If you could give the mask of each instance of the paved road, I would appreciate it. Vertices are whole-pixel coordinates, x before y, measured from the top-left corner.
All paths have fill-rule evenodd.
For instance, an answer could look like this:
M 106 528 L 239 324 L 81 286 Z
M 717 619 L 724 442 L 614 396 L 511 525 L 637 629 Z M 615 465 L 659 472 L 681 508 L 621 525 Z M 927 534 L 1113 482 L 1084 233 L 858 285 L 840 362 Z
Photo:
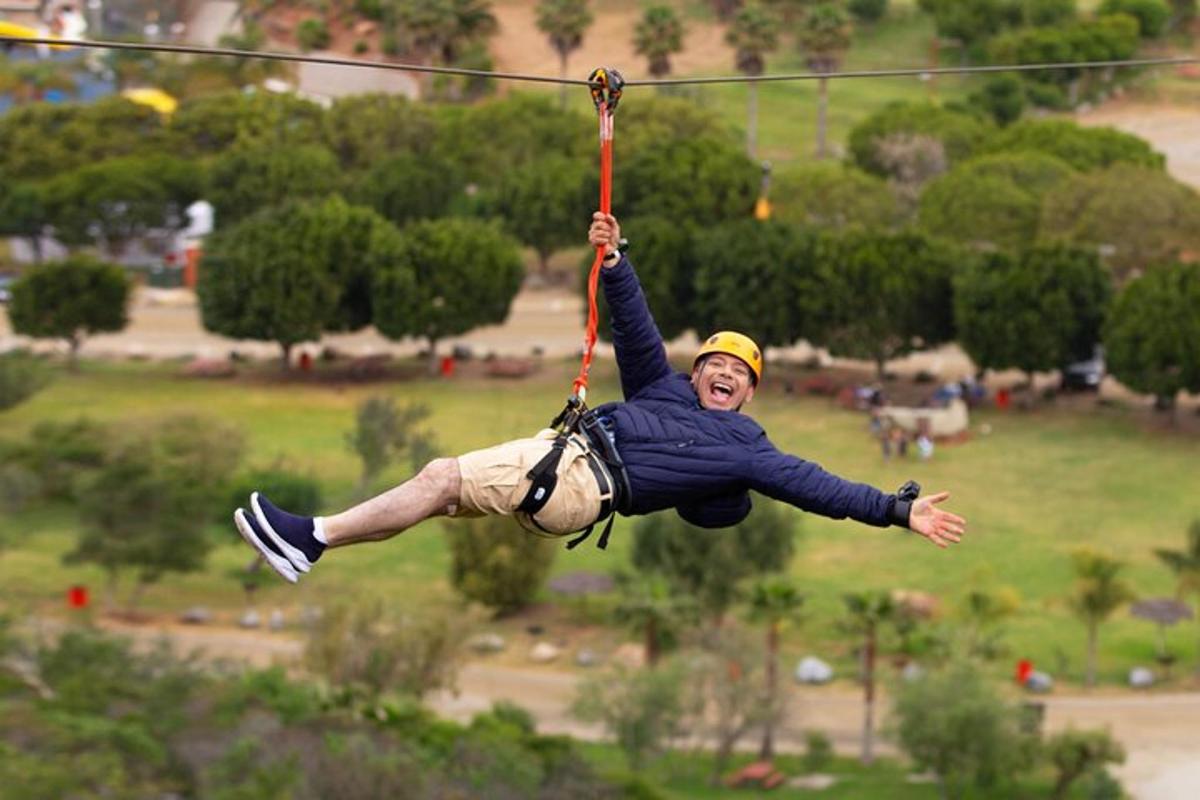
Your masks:
M 1183 800 L 1200 797 L 1200 693 L 1098 693 L 1083 695 L 1055 695 L 1046 697 L 1046 729 L 1051 732 L 1070 728 L 1109 728 L 1128 750 L 1128 761 L 1115 771 L 1136 800 Z M 448 718 L 464 721 L 500 700 L 511 700 L 534 714 L 542 731 L 595 740 L 604 734 L 600 728 L 575 721 L 567 712 L 580 678 L 577 673 L 545 667 L 504 666 L 483 660 L 468 664 L 460 674 L 458 694 L 442 692 L 430 698 L 431 707 Z M 166 635 L 184 650 L 199 650 L 211 657 L 245 661 L 262 666 L 295 661 L 302 643 L 291 636 L 228 628 L 169 625 L 137 627 L 113 624 L 114 629 L 143 641 L 152 641 Z M 825 731 L 840 752 L 857 753 L 862 714 L 861 694 L 843 687 L 823 688 L 789 686 L 788 723 L 780 733 L 779 742 L 782 751 L 801 751 L 806 730 Z M 880 742 L 880 753 L 895 752 L 887 742 Z

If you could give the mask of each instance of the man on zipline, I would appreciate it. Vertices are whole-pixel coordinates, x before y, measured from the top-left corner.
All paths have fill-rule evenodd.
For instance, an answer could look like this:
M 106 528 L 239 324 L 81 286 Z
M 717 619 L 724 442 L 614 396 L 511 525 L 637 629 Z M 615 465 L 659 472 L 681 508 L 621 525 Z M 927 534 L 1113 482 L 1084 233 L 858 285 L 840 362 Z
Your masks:
M 330 547 L 387 539 L 433 516 L 511 515 L 529 532 L 554 537 L 570 535 L 620 513 L 635 516 L 673 507 L 685 521 L 706 528 L 729 527 L 743 520 L 751 509 L 750 490 L 833 519 L 851 518 L 872 526 L 905 526 L 942 548 L 962 540 L 965 520 L 936 506 L 950 496 L 946 492 L 918 499 L 912 483 L 896 495 L 831 475 L 816 464 L 776 450 L 760 426 L 740 410 L 753 396 L 762 374 L 762 354 L 753 341 L 738 332 L 719 332 L 704 341 L 689 375 L 673 371 L 630 260 L 619 251 L 620 231 L 615 217 L 596 212 L 589 233 L 590 244 L 605 251 L 601 276 L 611 318 L 612 338 L 625 400 L 590 409 L 564 433 L 547 428 L 535 437 L 431 462 L 409 481 L 335 516 L 312 518 L 289 514 L 255 492 L 250 499 L 250 513 L 238 508 L 234 518 L 240 533 L 282 577 L 294 583 Z

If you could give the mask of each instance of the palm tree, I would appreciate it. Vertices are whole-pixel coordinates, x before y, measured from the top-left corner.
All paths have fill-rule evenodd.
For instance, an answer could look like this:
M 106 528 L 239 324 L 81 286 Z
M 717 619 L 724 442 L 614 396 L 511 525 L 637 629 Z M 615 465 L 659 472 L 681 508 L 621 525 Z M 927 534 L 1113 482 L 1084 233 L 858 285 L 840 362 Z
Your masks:
M 749 77 L 761 76 L 765 69 L 765 56 L 776 49 L 778 42 L 778 29 L 781 23 L 774 11 L 757 3 L 751 3 L 740 9 L 734 18 L 726 35 L 726 40 L 736 51 L 736 65 L 738 70 Z M 752 158 L 756 156 L 758 105 L 758 81 L 748 83 L 748 106 L 747 151 Z
M 845 594 L 843 598 L 850 616 L 844 623 L 844 628 L 862 638 L 862 676 L 864 688 L 864 712 L 861 759 L 863 764 L 872 764 L 873 758 L 875 683 L 875 669 L 877 657 L 879 627 L 896 617 L 898 608 L 890 594 L 884 590 Z
M 495 34 L 499 28 L 498 20 L 493 13 L 491 0 L 448 0 L 453 26 L 450 36 L 442 47 L 443 63 L 453 64 L 457 62 L 463 50 L 470 44 L 484 39 Z
M 536 9 L 538 29 L 546 34 L 554 50 L 558 53 L 560 61 L 560 76 L 566 79 L 569 54 L 579 48 L 586 30 L 593 22 L 594 18 L 587 6 L 587 0 L 540 0 Z M 564 109 L 567 104 L 567 85 L 563 83 L 560 87 L 560 104 Z
M 673 638 L 675 629 L 682 620 L 696 615 L 696 604 L 693 598 L 672 592 L 664 580 L 644 575 L 634 576 L 620 573 L 617 577 L 618 592 L 622 600 L 614 611 L 617 621 L 627 624 L 642 633 L 644 643 L 646 664 L 651 667 L 657 665 L 663 652 L 665 642 Z
M 780 630 L 784 622 L 797 617 L 805 598 L 789 579 L 776 577 L 759 582 L 752 587 L 750 605 L 752 617 L 766 624 L 766 707 L 770 710 L 764 722 L 763 737 L 760 749 L 760 759 L 767 760 L 774 757 L 774 736 L 777 719 L 776 710 L 778 706 L 778 671 Z
M 1195 596 L 1197 609 L 1196 618 L 1200 621 L 1200 518 L 1191 523 L 1187 533 L 1187 546 L 1182 550 L 1157 549 L 1155 552 L 1159 559 L 1171 569 L 1177 580 L 1177 593 L 1181 600 L 1189 594 Z
M 1095 682 L 1099 625 L 1121 606 L 1135 597 L 1132 589 L 1118 575 L 1125 565 L 1122 561 L 1091 550 L 1083 549 L 1075 551 L 1072 556 L 1076 577 L 1074 592 L 1067 602 L 1072 610 L 1086 625 L 1088 635 L 1086 685 L 1092 687 Z
M 655 5 L 647 8 L 635 29 L 633 43 L 636 52 L 647 59 L 649 72 L 655 78 L 662 78 L 671 73 L 670 56 L 682 51 L 683 45 L 684 28 L 682 22 L 671 7 L 664 5 Z
M 851 43 L 852 26 L 849 17 L 842 7 L 831 2 L 821 2 L 810 9 L 804 16 L 797 34 L 797 40 L 810 69 L 821 76 L 818 80 L 817 158 L 824 158 L 827 154 L 827 135 L 828 79 L 825 75 L 837 69 Z

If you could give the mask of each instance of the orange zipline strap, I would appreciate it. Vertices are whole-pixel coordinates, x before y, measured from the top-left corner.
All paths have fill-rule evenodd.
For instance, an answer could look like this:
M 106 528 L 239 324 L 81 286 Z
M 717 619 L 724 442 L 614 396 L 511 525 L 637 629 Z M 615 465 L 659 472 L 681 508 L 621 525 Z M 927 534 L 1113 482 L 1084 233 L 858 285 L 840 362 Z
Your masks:
M 610 68 L 596 68 L 589 78 L 589 88 L 598 114 L 600 147 L 600 211 L 606 215 L 611 214 L 613 124 L 614 113 L 620 99 L 624 82 L 619 72 Z M 581 369 L 573 385 L 573 393 L 569 405 L 575 405 L 580 412 L 586 400 L 588 381 L 598 327 L 597 295 L 599 275 L 604 255 L 605 246 L 598 246 L 588 279 L 588 315 Z

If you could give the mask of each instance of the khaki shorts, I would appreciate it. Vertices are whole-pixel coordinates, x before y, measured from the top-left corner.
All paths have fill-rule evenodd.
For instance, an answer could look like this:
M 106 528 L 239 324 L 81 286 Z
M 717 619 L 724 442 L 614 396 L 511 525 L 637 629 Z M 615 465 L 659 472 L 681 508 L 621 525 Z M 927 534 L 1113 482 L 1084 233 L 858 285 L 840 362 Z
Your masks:
M 547 537 L 564 536 L 586 528 L 598 518 L 603 498 L 597 480 L 588 463 L 588 445 L 579 435 L 573 435 L 568 440 L 557 470 L 558 482 L 548 502 L 536 515 L 536 524 L 526 512 L 516 511 L 533 483 L 526 475 L 549 451 L 557 433 L 551 429 L 545 429 L 532 438 L 511 441 L 497 446 L 468 453 L 458 458 L 462 482 L 459 505 L 452 516 L 512 515 L 525 530 Z

